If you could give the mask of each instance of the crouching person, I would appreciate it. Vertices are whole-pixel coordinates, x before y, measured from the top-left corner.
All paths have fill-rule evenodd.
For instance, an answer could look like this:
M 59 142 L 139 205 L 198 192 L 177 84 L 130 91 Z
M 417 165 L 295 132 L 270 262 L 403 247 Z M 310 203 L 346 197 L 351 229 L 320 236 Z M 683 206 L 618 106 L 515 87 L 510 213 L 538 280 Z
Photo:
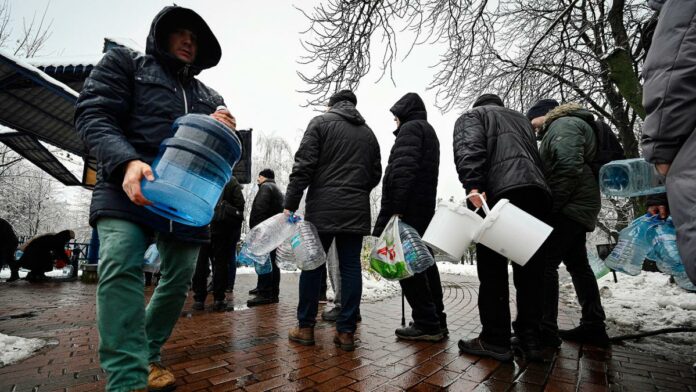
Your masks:
M 352 351 L 355 347 L 354 335 L 362 291 L 362 281 L 360 257 L 364 235 L 370 235 L 371 221 L 369 199 L 370 191 L 378 184 L 381 177 L 380 151 L 377 139 L 355 107 L 357 99 L 351 91 L 343 90 L 330 97 L 327 112 L 311 120 L 295 156 L 295 160 L 285 198 L 286 213 L 297 210 L 304 191 L 307 187 L 305 219 L 317 227 L 323 248 L 327 252 L 335 238 L 339 262 L 341 285 L 341 310 L 336 321 L 336 334 L 333 342 L 344 351 Z M 301 272 L 297 316 L 299 325 L 289 332 L 289 339 L 304 345 L 314 345 L 314 326 L 316 322 L 321 285 L 324 269 L 320 267 L 314 270 Z
M 416 93 L 407 93 L 390 110 L 394 116 L 398 128 L 394 132 L 396 139 L 391 151 L 383 180 L 381 208 L 373 234 L 379 237 L 392 215 L 399 215 L 403 222 L 412 226 L 422 237 L 435 212 L 439 162 L 439 142 L 434 129 L 427 121 L 427 111 L 421 98 Z M 437 264 L 425 270 L 399 282 L 412 310 L 413 323 L 406 327 L 399 328 L 394 332 L 399 339 L 437 341 L 448 334 L 443 302 L 443 294 Z

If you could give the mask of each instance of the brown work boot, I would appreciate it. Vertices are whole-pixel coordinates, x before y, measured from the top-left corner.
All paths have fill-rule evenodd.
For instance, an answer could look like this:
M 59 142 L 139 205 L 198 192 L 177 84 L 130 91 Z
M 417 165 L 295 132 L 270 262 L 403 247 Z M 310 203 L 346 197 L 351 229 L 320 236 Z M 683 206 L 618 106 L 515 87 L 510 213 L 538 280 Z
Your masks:
M 306 346 L 313 345 L 315 344 L 314 335 L 314 331 L 313 327 L 300 327 L 298 326 L 293 328 L 293 329 L 289 331 L 288 336 L 289 340 L 293 341 Z
M 337 332 L 334 338 L 334 342 L 336 346 L 345 351 L 355 351 L 355 344 L 354 333 L 346 332 Z
M 165 392 L 172 391 L 177 388 L 175 387 L 176 380 L 172 372 L 167 369 L 161 364 L 153 361 L 149 366 L 148 387 L 148 392 Z

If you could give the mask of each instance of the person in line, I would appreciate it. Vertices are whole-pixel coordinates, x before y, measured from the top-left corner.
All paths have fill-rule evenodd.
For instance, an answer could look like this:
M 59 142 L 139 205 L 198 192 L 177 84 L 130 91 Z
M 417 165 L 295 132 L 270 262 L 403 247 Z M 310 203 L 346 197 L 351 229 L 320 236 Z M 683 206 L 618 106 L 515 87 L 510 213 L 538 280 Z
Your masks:
M 434 129 L 428 122 L 425 105 L 417 93 L 408 93 L 395 103 L 390 110 L 398 128 L 393 132 L 396 138 L 390 154 L 382 185 L 381 209 L 373 232 L 373 236 L 380 236 L 392 215 L 399 215 L 403 222 L 413 227 L 422 238 L 435 212 L 439 163 L 439 141 Z M 399 339 L 412 340 L 439 341 L 448 333 L 443 301 L 443 293 L 437 264 L 434 264 L 426 270 L 411 277 L 399 281 L 405 296 L 412 309 L 413 322 L 408 326 L 396 329 L 395 334 Z
M 381 168 L 379 144 L 374 134 L 356 108 L 357 98 L 351 90 L 340 90 L 329 99 L 327 112 L 312 119 L 309 124 L 296 154 L 284 204 L 287 215 L 297 210 L 304 191 L 307 187 L 305 219 L 316 226 L 323 248 L 327 252 L 335 238 L 339 262 L 341 285 L 341 311 L 336 320 L 336 332 L 334 342 L 341 350 L 352 351 L 355 347 L 355 331 L 362 290 L 362 280 L 360 258 L 363 236 L 370 234 L 371 219 L 369 197 L 371 190 L 378 185 L 381 175 Z M 289 332 L 289 339 L 304 345 L 315 345 L 314 330 L 324 269 L 301 271 L 299 303 L 297 311 L 298 325 Z
M 476 99 L 471 109 L 463 114 L 457 121 L 454 128 L 454 158 L 460 181 L 469 194 L 479 193 L 492 209 L 500 199 L 507 199 L 516 206 L 542 221 L 546 221 L 550 206 L 550 192 L 545 180 L 533 130 L 529 122 L 521 113 L 505 108 L 502 100 L 495 94 L 484 94 Z M 477 338 L 459 341 L 460 350 L 467 353 L 490 357 L 500 361 L 510 361 L 514 358 L 511 346 L 511 318 L 509 304 L 508 259 L 483 245 L 476 244 L 477 270 L 480 282 L 478 302 L 482 330 Z M 516 347 L 530 360 L 542 360 L 542 351 L 539 342 L 539 327 L 542 317 L 543 292 L 544 250 L 543 245 L 523 267 L 512 263 L 514 283 L 517 293 L 517 318 L 512 324 L 516 337 Z M 482 199 L 474 195 L 468 202 L 478 209 L 482 206 Z
M 66 253 L 66 245 L 70 240 L 75 238 L 74 232 L 70 230 L 65 230 L 58 233 L 49 233 L 38 236 L 32 239 L 26 244 L 21 247 L 23 254 L 15 265 L 15 268 L 22 268 L 30 270 L 25 279 L 31 282 L 42 282 L 50 279 L 45 276 L 45 272 L 53 271 L 55 262 L 58 261 L 65 265 L 70 264 L 69 256 Z M 13 270 L 12 275 L 18 276 L 17 270 Z
M 145 55 L 125 48 L 114 48 L 107 52 L 88 77 L 76 104 L 75 119 L 76 129 L 98 163 L 98 178 L 93 193 L 90 214 L 90 224 L 97 227 L 100 240 L 99 282 L 97 288 L 97 322 L 100 338 L 99 349 L 100 363 L 108 375 L 106 390 L 111 391 L 168 391 L 174 389 L 176 381 L 173 373 L 161 364 L 161 348 L 168 339 L 179 317 L 188 293 L 201 243 L 209 241 L 208 228 L 182 225 L 155 214 L 143 207 L 151 203 L 141 193 L 140 180 L 154 181 L 151 165 L 163 140 L 173 136 L 172 124 L 175 119 L 188 113 L 208 114 L 233 130 L 237 124 L 227 109 L 215 110 L 225 103 L 219 94 L 195 78 L 200 72 L 216 65 L 221 58 L 221 48 L 214 34 L 202 18 L 191 9 L 169 5 L 156 15 L 150 27 Z M 156 233 L 161 262 L 161 278 L 146 308 L 143 286 L 143 261 L 149 237 Z
M 194 293 L 194 302 L 192 306 L 194 310 L 203 310 L 208 291 L 208 277 L 210 273 L 209 260 L 212 265 L 213 285 L 213 295 L 214 299 L 213 310 L 218 311 L 230 310 L 226 297 L 227 288 L 234 287 L 234 280 L 236 276 L 236 267 L 230 272 L 230 265 L 235 265 L 235 257 L 236 247 L 241 235 L 241 228 L 244 218 L 244 207 L 245 203 L 241 186 L 235 177 L 225 185 L 221 197 L 216 205 L 213 218 L 210 225 L 211 237 L 211 244 L 204 244 L 200 250 L 192 283 Z M 233 281 L 227 281 L 231 277 Z
M 259 188 L 254 199 L 251 210 L 249 224 L 250 230 L 267 219 L 279 213 L 283 213 L 283 206 L 284 196 L 281 190 L 275 183 L 275 172 L 268 168 L 261 171 L 258 176 L 257 181 Z M 272 271 L 267 274 L 258 275 L 258 281 L 255 296 L 247 301 L 247 306 L 251 307 L 256 306 L 270 304 L 279 302 L 279 294 L 281 273 L 276 260 L 276 252 L 274 249 L 270 254 L 272 266 Z
M 19 267 L 15 258 L 15 254 L 19 242 L 11 224 L 4 219 L 0 218 L 0 268 L 3 268 L 6 264 L 10 269 L 11 275 L 7 282 L 12 282 L 19 279 L 19 272 L 18 274 Z
M 641 141 L 644 158 L 655 165 L 658 172 L 666 177 L 665 183 L 673 221 L 677 231 L 677 243 L 687 276 L 696 285 L 696 208 L 696 180 L 696 118 L 692 110 L 696 102 L 696 57 L 693 52 L 696 47 L 696 31 L 692 28 L 696 20 L 696 2 L 685 0 L 651 0 L 650 5 L 660 12 L 657 24 L 643 68 L 643 102 L 646 112 Z
M 591 168 L 597 153 L 597 130 L 594 116 L 580 105 L 571 103 L 558 106 L 557 102 L 551 103 L 543 99 L 530 108 L 527 115 L 541 137 L 540 153 L 547 182 L 551 189 L 553 201 L 550 222 L 554 229 L 547 241 L 548 247 L 544 286 L 544 313 L 542 327 L 542 341 L 545 346 L 558 347 L 561 343 L 559 338 L 603 346 L 609 343 L 604 321 L 605 316 L 596 279 L 588 261 L 586 247 L 586 233 L 594 230 L 601 204 L 598 182 Z M 559 331 L 557 322 L 559 294 L 559 282 L 558 267 L 563 262 L 571 276 L 582 310 L 580 325 L 574 329 Z

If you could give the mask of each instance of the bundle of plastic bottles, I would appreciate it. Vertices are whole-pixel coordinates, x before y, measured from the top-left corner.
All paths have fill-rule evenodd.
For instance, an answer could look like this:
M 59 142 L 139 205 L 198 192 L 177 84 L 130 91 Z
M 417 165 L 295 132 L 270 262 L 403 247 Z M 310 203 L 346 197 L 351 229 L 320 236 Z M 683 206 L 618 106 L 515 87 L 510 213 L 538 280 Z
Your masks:
M 676 239 L 676 229 L 670 216 L 658 225 L 654 227 L 655 232 L 652 238 L 652 243 L 653 247 L 651 251 L 647 256 L 648 259 L 656 261 L 658 269 L 662 272 L 673 276 L 675 281 L 681 288 L 691 291 L 696 291 L 696 286 L 690 280 L 686 274 L 684 266 L 678 250 Z
M 424 271 L 435 263 L 434 258 L 416 230 L 412 227 L 402 221 L 399 221 L 399 233 L 407 268 L 412 274 L 419 273 Z
M 299 268 L 301 270 L 312 270 L 318 268 L 326 262 L 326 254 L 321 243 L 316 227 L 310 222 L 304 220 L 297 223 L 291 236 L 277 248 L 276 253 L 277 260 L 279 267 L 284 270 L 293 271 Z

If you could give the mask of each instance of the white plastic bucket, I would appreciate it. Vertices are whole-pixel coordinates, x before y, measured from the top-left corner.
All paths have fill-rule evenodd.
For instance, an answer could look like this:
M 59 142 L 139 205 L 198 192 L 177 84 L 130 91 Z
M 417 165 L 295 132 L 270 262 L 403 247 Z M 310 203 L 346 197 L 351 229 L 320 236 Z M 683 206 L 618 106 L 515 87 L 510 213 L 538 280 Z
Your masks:
M 505 199 L 500 199 L 491 211 L 484 201 L 483 208 L 486 216 L 474 241 L 484 245 L 523 267 L 541 246 L 552 231 L 552 227 L 517 207 Z
M 449 202 L 444 201 L 439 203 L 438 207 L 422 239 L 428 246 L 439 251 L 446 253 L 456 259 L 460 259 L 464 254 L 477 234 L 484 219 L 464 206 Z

